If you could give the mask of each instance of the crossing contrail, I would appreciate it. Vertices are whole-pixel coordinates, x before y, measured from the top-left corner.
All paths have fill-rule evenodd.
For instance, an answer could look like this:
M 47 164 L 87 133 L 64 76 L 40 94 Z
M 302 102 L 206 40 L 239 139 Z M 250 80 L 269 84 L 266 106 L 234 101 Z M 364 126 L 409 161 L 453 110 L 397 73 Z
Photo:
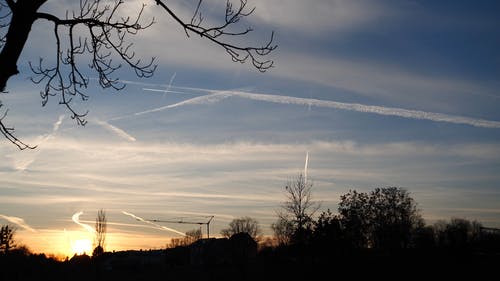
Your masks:
M 233 96 L 254 100 L 283 104 L 312 106 L 345 110 L 366 113 L 370 113 L 388 116 L 394 116 L 412 119 L 468 125 L 476 127 L 489 128 L 495 129 L 500 128 L 500 121 L 495 121 L 448 114 L 407 109 L 391 107 L 378 106 L 355 103 L 336 102 L 336 101 L 307 98 L 303 98 L 288 96 L 254 93 L 239 91 L 211 91 L 207 90 L 210 94 L 188 99 L 181 102 L 152 109 L 134 114 L 140 115 L 188 105 L 192 105 L 211 104 L 216 103 Z
M 162 225 L 156 224 L 150 221 L 144 219 L 131 213 L 124 211 L 122 211 L 123 214 L 131 217 L 137 220 L 154 226 L 162 230 L 164 230 L 172 232 L 179 234 L 183 236 L 186 236 L 186 234 L 180 231 L 167 227 Z

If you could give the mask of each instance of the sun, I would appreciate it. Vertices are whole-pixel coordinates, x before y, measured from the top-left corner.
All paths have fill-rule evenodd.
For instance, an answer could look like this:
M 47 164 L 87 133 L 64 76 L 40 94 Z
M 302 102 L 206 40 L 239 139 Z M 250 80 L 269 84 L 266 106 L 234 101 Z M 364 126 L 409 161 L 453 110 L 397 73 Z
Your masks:
M 90 240 L 88 239 L 78 239 L 80 240 L 75 240 L 75 241 L 71 243 L 71 247 L 73 254 L 80 255 L 87 254 L 91 254 L 92 244 Z

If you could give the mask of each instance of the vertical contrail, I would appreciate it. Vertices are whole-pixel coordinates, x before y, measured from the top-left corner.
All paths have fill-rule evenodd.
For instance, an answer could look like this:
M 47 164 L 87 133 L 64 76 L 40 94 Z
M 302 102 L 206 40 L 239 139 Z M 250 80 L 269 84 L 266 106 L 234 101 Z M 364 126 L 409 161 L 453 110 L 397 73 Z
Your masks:
M 186 236 L 186 234 L 180 231 L 164 226 L 156 224 L 150 221 L 146 220 L 131 213 L 125 212 L 127 211 L 122 211 L 123 214 L 131 217 L 137 220 L 154 226 L 160 229 L 172 232 L 179 234 L 183 236 Z
M 75 213 L 72 217 L 72 221 L 81 226 L 88 231 L 92 233 L 96 233 L 95 232 L 94 228 L 93 228 L 89 225 L 82 223 L 79 220 L 79 216 L 83 214 L 83 212 L 82 211 Z
M 304 170 L 304 178 L 306 185 L 307 183 L 307 171 L 308 169 L 309 155 L 307 151 L 306 156 Z
M 176 76 L 176 72 L 174 72 L 174 73 L 171 77 L 168 85 L 166 90 L 163 95 L 163 97 L 164 99 L 166 95 L 169 91 L 170 93 L 170 90 L 172 86 L 174 80 Z

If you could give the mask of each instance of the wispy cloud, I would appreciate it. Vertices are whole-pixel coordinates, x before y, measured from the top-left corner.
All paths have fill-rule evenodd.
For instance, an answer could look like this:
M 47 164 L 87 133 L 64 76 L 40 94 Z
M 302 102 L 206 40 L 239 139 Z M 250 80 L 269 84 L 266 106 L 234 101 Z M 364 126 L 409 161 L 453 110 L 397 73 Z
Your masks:
M 88 232 L 95 233 L 95 230 L 90 225 L 80 222 L 79 216 L 83 214 L 83 212 L 81 211 L 76 213 L 72 216 L 72 221 L 79 225 L 88 231 Z
M 334 1 L 328 0 L 315 0 L 314 5 L 310 5 L 307 1 L 286 1 L 272 1 L 258 0 L 254 2 L 258 10 L 253 16 L 273 26 L 277 25 L 297 32 L 299 31 L 313 33 L 319 33 L 328 30 L 329 32 L 350 30 L 366 26 L 376 20 L 380 20 L 388 17 L 391 11 L 376 1 L 350 1 L 338 0 Z
M 183 236 L 186 236 L 186 234 L 180 231 L 176 230 L 175 229 L 160 225 L 144 219 L 131 213 L 124 211 L 122 211 L 123 214 L 131 217 L 137 220 L 154 226 L 158 228 L 159 229 L 168 231 L 173 232 L 179 234 Z
M 36 160 L 39 154 L 41 149 L 43 148 L 42 144 L 44 144 L 53 139 L 63 122 L 65 115 L 60 115 L 57 120 L 53 125 L 52 129 L 49 133 L 42 135 L 38 136 L 36 141 L 33 142 L 37 144 L 38 149 L 25 153 L 21 156 L 17 155 L 13 157 L 14 156 L 8 156 L 13 158 L 13 165 L 15 170 L 20 171 L 26 171 Z
M 101 120 L 95 119 L 95 122 L 99 125 L 108 130 L 112 132 L 118 136 L 124 139 L 129 141 L 134 142 L 136 141 L 136 138 L 132 136 L 123 130 L 107 122 Z
M 30 226 L 21 218 L 12 216 L 8 216 L 1 214 L 0 213 L 0 218 L 4 219 L 22 228 L 31 232 L 37 232 L 35 229 Z
M 211 104 L 216 103 L 233 96 L 254 100 L 283 104 L 300 105 L 322 107 L 382 115 L 399 117 L 413 119 L 468 125 L 476 127 L 491 128 L 500 128 L 500 121 L 495 121 L 433 112 L 406 109 L 400 108 L 369 105 L 354 103 L 349 103 L 326 100 L 277 95 L 254 93 L 239 91 L 225 91 L 219 92 L 213 91 L 216 93 L 197 97 L 173 104 L 137 113 L 135 115 L 141 115 L 187 105 Z

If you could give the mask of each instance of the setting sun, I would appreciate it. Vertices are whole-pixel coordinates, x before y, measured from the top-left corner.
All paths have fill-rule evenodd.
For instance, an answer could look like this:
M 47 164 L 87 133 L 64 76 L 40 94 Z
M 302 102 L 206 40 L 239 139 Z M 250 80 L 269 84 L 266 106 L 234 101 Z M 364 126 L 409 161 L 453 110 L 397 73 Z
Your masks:
M 71 247 L 73 254 L 79 255 L 86 254 L 91 254 L 91 246 L 92 244 L 90 240 L 88 239 L 78 239 L 80 240 L 75 240 L 75 241 L 71 243 Z

